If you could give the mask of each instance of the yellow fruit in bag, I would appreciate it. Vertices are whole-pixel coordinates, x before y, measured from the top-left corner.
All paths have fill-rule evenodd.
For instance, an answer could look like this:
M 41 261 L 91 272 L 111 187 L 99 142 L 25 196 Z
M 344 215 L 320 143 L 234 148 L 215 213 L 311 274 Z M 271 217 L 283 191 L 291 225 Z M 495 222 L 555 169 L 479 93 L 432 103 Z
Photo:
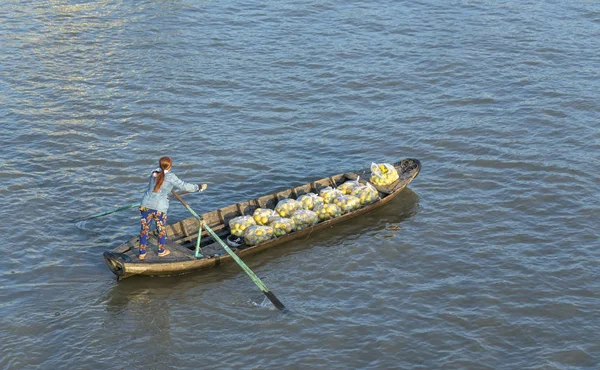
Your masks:
M 308 194 L 301 195 L 297 200 L 300 205 L 301 208 L 304 209 L 309 210 L 313 210 L 315 206 L 316 206 L 323 203 L 323 199 L 316 194 L 312 193 L 306 193 Z
M 345 182 L 336 188 L 344 194 L 347 195 L 351 194 L 353 190 L 362 185 L 356 180 L 351 180 Z
M 341 210 L 342 214 L 344 214 L 355 210 L 361 207 L 360 199 L 355 196 L 351 195 L 344 195 L 337 197 L 335 201 L 334 202 Z
M 343 194 L 340 190 L 334 189 L 332 187 L 328 186 L 320 190 L 319 195 L 323 200 L 324 203 L 333 203 L 335 199 L 336 198 L 340 195 L 344 195 Z
M 358 187 L 350 194 L 359 198 L 361 205 L 364 205 L 372 203 L 379 199 L 379 192 L 370 184 L 366 184 L 368 185 Z
M 281 217 L 285 217 L 290 216 L 296 211 L 300 209 L 300 205 L 296 200 L 292 199 L 283 199 L 278 202 L 275 208 L 275 210 Z
M 324 203 L 314 208 L 314 210 L 318 217 L 320 221 L 325 221 L 337 217 L 341 216 L 342 213 L 340 207 L 333 203 Z
M 277 237 L 285 235 L 290 233 L 296 230 L 296 226 L 294 220 L 290 218 L 275 217 L 277 218 L 272 219 L 269 224 L 273 229 L 274 235 Z
M 244 235 L 245 243 L 249 245 L 255 245 L 263 243 L 273 238 L 274 234 L 273 232 L 273 228 L 269 226 L 254 225 L 249 227 L 245 230 Z
M 274 210 L 265 208 L 258 208 L 254 211 L 253 216 L 252 216 L 257 225 L 265 225 L 268 223 L 269 217 L 272 217 L 276 215 L 276 213 Z
M 243 236 L 246 229 L 257 224 L 256 223 L 252 216 L 240 216 L 235 218 L 234 218 L 229 221 L 229 226 L 232 234 L 238 236 Z
M 371 163 L 371 175 L 370 182 L 378 186 L 386 186 L 391 184 L 395 182 L 399 177 L 398 173 L 392 164 L 384 163 L 378 165 L 375 163 Z
M 317 224 L 319 221 L 318 215 L 314 212 L 309 210 L 304 210 L 302 209 L 295 212 L 292 218 L 296 226 L 296 230 L 301 230 Z

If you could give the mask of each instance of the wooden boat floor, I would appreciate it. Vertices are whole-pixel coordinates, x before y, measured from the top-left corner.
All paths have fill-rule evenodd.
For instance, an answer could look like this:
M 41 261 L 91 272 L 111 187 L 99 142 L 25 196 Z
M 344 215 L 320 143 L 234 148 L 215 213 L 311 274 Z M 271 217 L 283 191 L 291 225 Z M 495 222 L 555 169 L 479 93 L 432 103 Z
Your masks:
M 194 259 L 194 252 L 187 248 L 179 245 L 167 239 L 165 244 L 167 249 L 171 252 L 168 256 L 162 257 L 158 257 L 157 253 L 158 245 L 156 237 L 150 236 L 148 240 L 146 257 L 143 261 L 139 261 L 138 248 L 132 248 L 124 253 L 131 258 L 133 262 L 145 263 L 146 262 L 163 262 L 187 260 Z
M 157 239 L 150 236 L 148 241 L 146 258 L 142 261 L 139 260 L 138 249 L 133 247 L 124 253 L 133 260 L 131 262 L 140 263 L 144 263 L 148 262 L 152 263 L 161 262 L 173 262 L 185 260 L 195 260 L 195 249 L 190 249 L 174 242 L 168 239 L 166 241 L 166 248 L 171 252 L 168 256 L 160 257 L 157 254 Z M 220 253 L 224 256 L 226 253 L 222 246 L 218 243 L 215 242 L 201 248 L 202 255 L 207 256 L 211 256 Z M 247 248 L 249 246 L 243 246 Z

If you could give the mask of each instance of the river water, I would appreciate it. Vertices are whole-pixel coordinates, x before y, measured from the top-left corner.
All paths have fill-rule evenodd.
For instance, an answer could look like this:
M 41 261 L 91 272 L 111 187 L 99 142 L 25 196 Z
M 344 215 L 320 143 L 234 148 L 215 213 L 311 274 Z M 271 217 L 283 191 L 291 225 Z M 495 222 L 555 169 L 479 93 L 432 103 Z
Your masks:
M 595 1 L 466 0 L 374 1 L 168 1 L 4 0 L 0 6 L 0 140 L 3 257 L 0 261 L 0 369 L 220 369 L 224 368 L 433 369 L 597 369 L 600 362 L 600 293 L 599 252 L 600 146 L 600 4 Z M 286 315 L 275 310 L 237 265 L 174 278 L 131 278 L 118 283 L 105 265 L 101 254 L 138 233 L 138 211 L 131 209 L 77 225 L 71 219 L 139 201 L 148 175 L 163 154 L 174 158 L 173 171 L 185 181 L 210 184 L 206 192 L 186 198 L 198 213 L 204 212 L 330 175 L 408 157 L 421 159 L 423 171 L 396 200 L 372 213 L 329 230 L 246 259 L 247 263 L 290 310 Z M 168 218 L 173 222 L 189 217 L 184 208 L 172 202 Z

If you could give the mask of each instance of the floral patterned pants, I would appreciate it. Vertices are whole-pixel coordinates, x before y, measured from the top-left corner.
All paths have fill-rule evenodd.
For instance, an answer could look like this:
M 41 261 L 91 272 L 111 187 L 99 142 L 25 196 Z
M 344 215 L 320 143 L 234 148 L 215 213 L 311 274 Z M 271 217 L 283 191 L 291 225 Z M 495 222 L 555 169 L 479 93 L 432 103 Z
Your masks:
M 167 217 L 167 212 L 162 212 L 144 207 L 140 207 L 141 215 L 140 247 L 139 245 L 140 250 L 145 250 L 146 248 L 148 235 L 151 221 L 154 220 L 158 231 L 158 239 L 159 249 L 164 249 L 166 240 L 165 231 L 164 227 L 166 223 Z

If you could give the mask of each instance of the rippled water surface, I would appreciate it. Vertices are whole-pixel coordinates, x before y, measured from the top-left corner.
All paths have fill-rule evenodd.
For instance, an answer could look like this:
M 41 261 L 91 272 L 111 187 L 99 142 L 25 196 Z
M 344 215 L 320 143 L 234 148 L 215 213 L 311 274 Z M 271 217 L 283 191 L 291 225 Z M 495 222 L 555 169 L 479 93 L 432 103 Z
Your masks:
M 595 1 L 221 1 L 4 1 L 0 5 L 0 140 L 3 257 L 0 262 L 0 369 L 85 369 L 306 368 L 363 369 L 597 369 L 600 362 L 599 186 L 600 176 L 600 4 Z M 411 156 L 422 160 L 423 171 L 401 195 L 385 207 L 327 231 L 245 260 L 290 310 L 286 315 L 274 309 L 236 264 L 200 273 L 170 278 L 132 278 L 116 283 L 101 254 L 138 233 L 137 210 L 123 211 L 76 226 L 70 219 L 138 201 L 146 184 L 145 178 L 162 154 L 174 157 L 174 172 L 187 181 L 209 183 L 207 192 L 187 198 L 199 213 L 330 175 Z M 172 202 L 168 220 L 174 222 L 189 216 L 184 208 Z

